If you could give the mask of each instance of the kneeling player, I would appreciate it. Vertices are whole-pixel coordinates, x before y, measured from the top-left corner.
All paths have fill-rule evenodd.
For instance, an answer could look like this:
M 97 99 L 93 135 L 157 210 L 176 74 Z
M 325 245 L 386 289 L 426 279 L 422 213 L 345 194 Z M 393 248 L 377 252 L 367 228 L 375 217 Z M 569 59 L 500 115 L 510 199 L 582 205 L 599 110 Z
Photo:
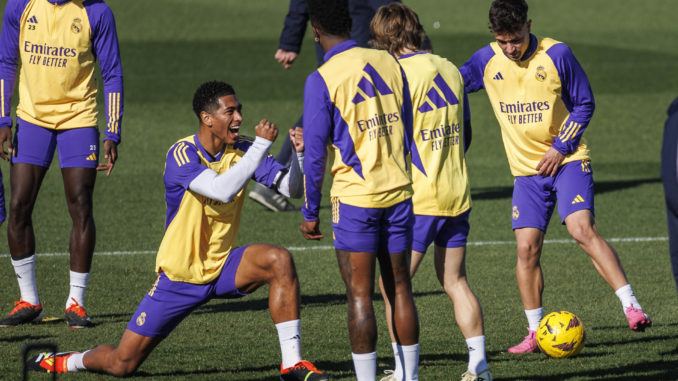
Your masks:
M 292 256 L 285 248 L 264 244 L 233 248 L 238 227 L 247 182 L 251 179 L 277 190 L 288 197 L 299 197 L 303 192 L 300 162 L 304 146 L 300 131 L 291 129 L 290 134 L 299 158 L 287 170 L 267 152 L 278 133 L 275 125 L 264 119 L 255 128 L 255 140 L 238 136 L 242 119 L 241 106 L 232 87 L 222 82 L 209 82 L 200 86 L 194 95 L 193 108 L 200 122 L 197 134 L 181 139 L 171 147 L 167 155 L 164 177 L 167 205 L 166 230 L 156 258 L 157 280 L 142 301 L 127 327 L 117 348 L 111 345 L 102 345 L 88 351 L 55 354 L 44 353 L 29 360 L 29 369 L 41 371 L 71 372 L 85 369 L 125 377 L 134 372 L 158 344 L 193 310 L 213 298 L 238 298 L 248 294 L 265 284 L 269 284 L 269 310 L 279 334 L 282 355 L 281 380 L 329 380 L 328 376 L 319 371 L 309 362 L 302 360 L 300 352 L 299 287 Z

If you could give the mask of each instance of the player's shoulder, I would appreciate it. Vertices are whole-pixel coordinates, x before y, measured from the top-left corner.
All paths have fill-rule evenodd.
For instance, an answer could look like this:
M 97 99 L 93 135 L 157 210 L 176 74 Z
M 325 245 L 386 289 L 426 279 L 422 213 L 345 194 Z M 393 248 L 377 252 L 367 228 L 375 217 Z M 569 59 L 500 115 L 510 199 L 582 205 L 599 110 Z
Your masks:
M 168 148 L 167 157 L 174 156 L 191 151 L 192 152 L 197 152 L 198 149 L 194 139 L 194 134 L 178 140 Z
M 233 146 L 235 149 L 240 150 L 244 152 L 246 152 L 253 143 L 255 139 L 256 138 L 245 135 L 239 135 L 238 139 L 237 140 Z
M 501 51 L 501 49 L 496 41 L 494 41 L 477 50 L 472 54 L 471 58 L 478 60 L 488 60 L 498 54 L 498 51 Z
M 538 39 L 538 43 L 540 48 L 545 51 L 549 51 L 553 49 L 565 49 L 569 50 L 569 49 L 568 45 L 563 42 L 550 38 L 546 37 Z
M 103 0 L 75 0 L 81 3 L 85 6 L 96 7 L 103 7 L 108 8 L 110 9 L 107 3 Z
M 550 38 L 541 38 L 539 41 L 540 48 L 553 58 L 566 57 L 571 56 L 572 52 L 570 48 L 566 43 Z
M 111 11 L 110 8 L 107 3 L 103 0 L 79 0 L 82 4 L 84 6 L 88 9 L 95 9 L 101 11 Z
M 430 53 L 426 55 L 431 57 L 429 59 L 439 67 L 453 72 L 457 72 L 459 71 L 457 65 L 449 59 L 445 57 L 435 54 Z
M 104 0 L 80 0 L 86 11 L 87 11 L 88 17 L 96 23 L 104 23 L 104 24 L 112 22 L 113 18 L 114 18 L 112 10 Z
M 5 13 L 13 16 L 17 18 L 17 21 L 20 17 L 26 7 L 30 0 L 8 0 L 5 7 Z
M 501 49 L 498 45 L 496 41 L 494 41 L 484 46 L 473 53 L 469 59 L 465 62 L 463 66 L 470 67 L 484 68 L 494 57 L 500 56 Z

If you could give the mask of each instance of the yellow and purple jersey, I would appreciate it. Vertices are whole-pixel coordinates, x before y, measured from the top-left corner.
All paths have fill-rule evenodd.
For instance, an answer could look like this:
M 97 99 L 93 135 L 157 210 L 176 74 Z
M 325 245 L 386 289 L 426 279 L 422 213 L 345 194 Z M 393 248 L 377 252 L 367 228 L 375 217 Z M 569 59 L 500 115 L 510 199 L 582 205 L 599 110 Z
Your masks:
M 366 208 L 385 208 L 411 198 L 411 182 L 407 164 L 407 156 L 411 148 L 412 114 L 408 87 L 401 68 L 393 56 L 383 51 L 358 47 L 354 41 L 348 40 L 330 49 L 325 55 L 325 63 L 307 78 L 305 86 L 303 119 L 305 150 L 304 170 L 305 202 L 302 211 L 306 220 L 317 220 L 328 149 L 333 156 L 330 172 L 333 177 L 331 196 L 336 197 L 344 204 Z M 412 155 L 415 162 L 419 159 L 415 149 Z
M 562 163 L 589 159 L 589 150 L 581 136 L 592 118 L 595 106 L 593 95 L 587 76 L 568 46 L 563 43 L 547 38 L 538 39 L 531 34 L 528 49 L 519 61 L 513 61 L 504 54 L 496 42 L 492 43 L 476 52 L 460 69 L 464 79 L 467 92 L 473 92 L 485 88 L 501 128 L 503 141 L 513 176 L 528 176 L 537 174 L 536 166 L 551 146 L 566 156 Z
M 165 233 L 156 258 L 156 271 L 165 273 L 170 280 L 199 284 L 204 284 L 213 280 L 219 275 L 228 256 L 235 244 L 244 197 L 245 185 L 231 202 L 226 203 L 208 198 L 189 189 L 190 183 L 201 173 L 209 168 L 220 174 L 226 171 L 240 161 L 252 143 L 252 139 L 241 136 L 235 145 L 227 145 L 215 158 L 206 152 L 195 135 L 180 140 L 171 147 L 167 154 L 164 173 L 165 195 L 167 209 Z M 273 184 L 275 177 L 284 167 L 276 161 L 272 155 L 268 154 L 251 177 L 256 181 L 269 187 Z
M 0 127 L 12 126 L 10 108 L 18 61 L 22 61 L 19 76 L 19 102 L 16 113 L 22 121 L 49 129 L 67 129 L 96 126 L 97 119 L 95 62 L 98 60 L 103 82 L 106 118 L 105 139 L 120 142 L 120 124 L 123 112 L 123 83 L 118 42 L 114 18 L 110 8 L 101 0 L 9 0 L 5 9 L 0 44 Z
M 471 208 L 470 188 L 464 152 L 466 134 L 465 127 L 470 119 L 470 115 L 466 98 L 463 79 L 457 67 L 446 59 L 436 55 L 424 52 L 418 52 L 401 56 L 399 60 L 407 79 L 412 100 L 414 141 L 421 159 L 421 165 L 413 165 L 412 173 L 413 191 L 412 200 L 415 214 L 422 215 L 454 217 Z

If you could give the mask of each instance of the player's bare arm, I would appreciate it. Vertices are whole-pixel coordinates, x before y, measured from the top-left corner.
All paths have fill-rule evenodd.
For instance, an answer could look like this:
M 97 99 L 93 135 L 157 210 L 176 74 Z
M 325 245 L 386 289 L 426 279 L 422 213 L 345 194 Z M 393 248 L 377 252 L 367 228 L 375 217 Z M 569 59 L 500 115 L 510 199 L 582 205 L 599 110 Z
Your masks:
M 299 228 L 303 235 L 306 240 L 319 240 L 325 237 L 322 234 L 319 229 L 319 220 L 312 221 L 308 221 L 304 220 Z
M 7 127 L 2 127 L 0 130 L 0 157 L 6 161 L 9 161 L 9 157 L 8 154 L 12 154 L 13 150 L 11 128 Z M 7 148 L 5 150 L 5 143 Z
M 106 176 L 109 176 L 112 171 L 118 156 L 117 151 L 117 143 L 111 140 L 104 140 L 104 159 L 107 161 L 99 164 L 96 169 L 98 171 L 106 171 Z
M 558 169 L 565 157 L 566 156 L 551 147 L 544 155 L 538 164 L 536 168 L 539 175 L 546 176 L 555 176 Z

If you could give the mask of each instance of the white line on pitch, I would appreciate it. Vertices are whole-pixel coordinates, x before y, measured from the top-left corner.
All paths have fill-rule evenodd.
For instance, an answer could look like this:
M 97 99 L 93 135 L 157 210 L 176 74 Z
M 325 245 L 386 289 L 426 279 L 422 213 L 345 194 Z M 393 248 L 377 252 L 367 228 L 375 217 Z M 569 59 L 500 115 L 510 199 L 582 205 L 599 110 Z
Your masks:
M 606 240 L 609 242 L 640 242 L 667 241 L 669 237 L 623 237 L 621 238 L 610 238 Z M 148 254 L 157 254 L 156 250 L 141 250 L 139 251 L 111 251 L 95 252 L 95 255 L 100 256 L 131 255 Z M 327 245 L 319 245 L 315 246 L 309 246 L 287 247 L 287 249 L 293 252 L 306 251 L 312 251 L 333 250 L 335 246 Z M 507 241 L 482 241 L 468 242 L 467 246 L 487 246 L 514 245 L 516 241 L 509 240 Z M 572 239 L 554 239 L 552 240 L 545 240 L 544 243 L 549 244 L 564 244 L 562 243 L 572 244 L 576 242 Z M 42 257 L 57 256 L 65 256 L 69 254 L 65 252 L 59 253 L 38 253 L 37 255 Z M 9 257 L 9 254 L 0 254 L 0 258 L 4 258 Z

